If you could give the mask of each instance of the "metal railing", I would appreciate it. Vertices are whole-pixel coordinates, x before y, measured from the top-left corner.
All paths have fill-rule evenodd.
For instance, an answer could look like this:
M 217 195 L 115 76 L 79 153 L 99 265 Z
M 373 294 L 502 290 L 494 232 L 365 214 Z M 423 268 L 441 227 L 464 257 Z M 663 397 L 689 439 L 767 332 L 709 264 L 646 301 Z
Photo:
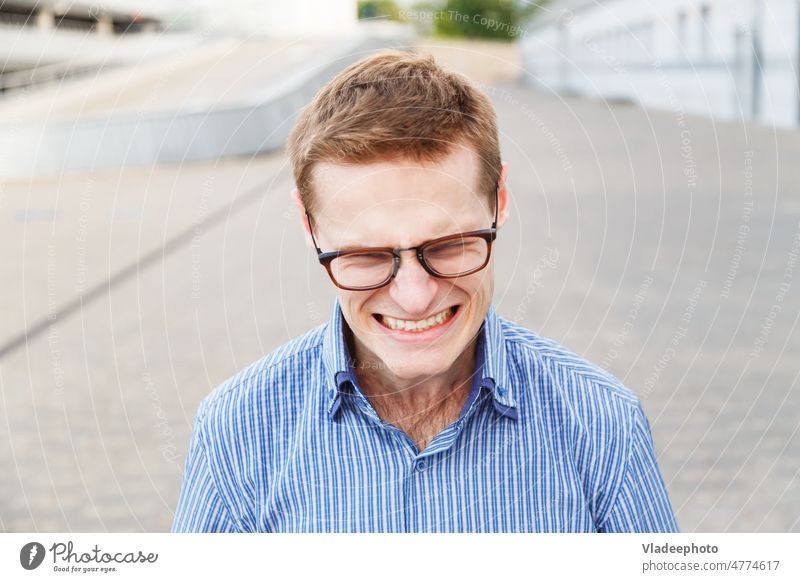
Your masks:
M 60 63 L 42 66 L 31 69 L 0 74 L 0 96 L 9 93 L 29 87 L 40 86 L 50 83 L 59 82 L 65 79 L 91 73 L 112 65 L 103 65 L 97 64 L 77 66 Z
M 3 25 L 16 27 L 23 26 L 36 26 L 37 22 L 35 16 L 31 14 L 28 15 L 10 12 L 0 11 L 0 26 Z

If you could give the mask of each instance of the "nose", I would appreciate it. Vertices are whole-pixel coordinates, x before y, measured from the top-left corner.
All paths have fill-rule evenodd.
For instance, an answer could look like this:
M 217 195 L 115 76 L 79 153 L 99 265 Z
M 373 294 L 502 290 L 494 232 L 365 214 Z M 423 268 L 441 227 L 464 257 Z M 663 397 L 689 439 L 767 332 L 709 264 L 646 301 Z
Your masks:
M 439 282 L 424 269 L 417 258 L 414 250 L 410 251 L 401 251 L 401 263 L 397 274 L 389 286 L 389 293 L 393 300 L 409 315 L 423 315 L 427 314 L 436 296 Z

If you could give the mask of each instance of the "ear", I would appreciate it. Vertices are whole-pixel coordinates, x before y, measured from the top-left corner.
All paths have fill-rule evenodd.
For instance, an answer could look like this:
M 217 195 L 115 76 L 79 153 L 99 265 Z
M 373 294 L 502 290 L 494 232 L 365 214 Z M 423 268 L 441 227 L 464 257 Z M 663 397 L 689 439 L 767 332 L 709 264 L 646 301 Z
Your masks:
M 504 225 L 508 218 L 509 211 L 507 182 L 508 166 L 506 162 L 501 162 L 501 173 L 499 181 L 498 196 L 498 229 Z
M 294 202 L 299 211 L 301 220 L 301 224 L 305 234 L 306 243 L 309 248 L 316 251 L 316 248 L 312 240 L 310 227 L 307 214 L 298 189 L 294 188 L 292 191 L 291 195 Z

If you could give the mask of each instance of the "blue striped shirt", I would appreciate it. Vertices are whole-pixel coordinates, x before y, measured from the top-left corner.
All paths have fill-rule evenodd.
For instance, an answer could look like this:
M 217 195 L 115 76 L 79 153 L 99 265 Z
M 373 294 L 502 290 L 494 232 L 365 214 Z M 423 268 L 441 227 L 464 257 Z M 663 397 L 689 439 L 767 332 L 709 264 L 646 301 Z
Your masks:
M 609 374 L 553 342 L 499 316 L 491 305 L 480 330 L 472 388 L 458 419 L 441 431 L 421 453 L 403 431 L 382 421 L 358 385 L 342 328 L 345 324 L 337 299 L 330 321 L 285 344 L 217 387 L 200 403 L 190 441 L 173 532 L 673 532 L 679 529 L 657 462 L 649 424 L 637 396 Z

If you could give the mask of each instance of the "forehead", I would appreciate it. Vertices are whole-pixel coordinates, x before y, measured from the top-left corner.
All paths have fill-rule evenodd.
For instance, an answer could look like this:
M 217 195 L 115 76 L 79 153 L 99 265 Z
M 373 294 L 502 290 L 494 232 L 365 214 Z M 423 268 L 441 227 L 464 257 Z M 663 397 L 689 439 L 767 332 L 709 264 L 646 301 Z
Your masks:
M 314 179 L 315 204 L 314 219 L 322 238 L 333 248 L 352 246 L 411 246 L 436 237 L 488 227 L 491 214 L 486 193 L 478 190 L 480 165 L 477 155 L 471 148 L 459 147 L 437 162 L 419 162 L 407 160 L 383 161 L 364 164 L 347 164 L 320 163 L 315 170 Z

